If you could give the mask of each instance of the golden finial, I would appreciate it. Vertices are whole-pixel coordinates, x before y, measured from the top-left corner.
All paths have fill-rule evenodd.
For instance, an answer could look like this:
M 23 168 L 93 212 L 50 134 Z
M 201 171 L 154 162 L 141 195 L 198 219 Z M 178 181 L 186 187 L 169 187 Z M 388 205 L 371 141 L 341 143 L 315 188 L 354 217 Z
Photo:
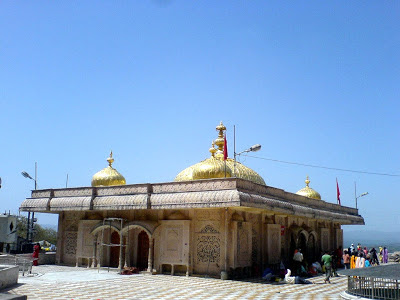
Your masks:
M 114 160 L 112 157 L 112 151 L 111 149 L 110 155 L 107 159 L 108 162 L 110 167 L 112 167 L 112 162 L 113 164 Z
M 218 147 L 218 151 L 222 153 L 223 152 L 224 142 L 224 132 L 226 129 L 226 128 L 222 122 L 222 120 L 218 126 L 216 126 L 216 130 L 219 131 L 218 136 L 218 137 L 215 141 L 215 143 Z
M 309 187 L 310 179 L 309 181 L 309 177 L 307 174 L 305 182 L 307 187 Z
M 212 147 L 209 149 L 209 153 L 210 152 L 212 157 L 214 157 L 214 156 L 217 151 L 215 148 L 215 143 L 213 139 L 212 143 Z

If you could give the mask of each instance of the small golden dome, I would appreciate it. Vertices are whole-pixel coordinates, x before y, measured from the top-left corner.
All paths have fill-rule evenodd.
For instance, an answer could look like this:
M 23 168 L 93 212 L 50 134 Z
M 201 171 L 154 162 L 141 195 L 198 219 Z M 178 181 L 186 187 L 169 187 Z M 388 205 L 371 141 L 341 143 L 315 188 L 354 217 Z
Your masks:
M 95 187 L 98 186 L 108 186 L 123 185 L 127 184 L 125 179 L 117 170 L 112 167 L 112 162 L 113 164 L 114 160 L 112 157 L 112 152 L 111 150 L 110 156 L 107 160 L 109 164 L 109 166 L 100 171 L 93 175 L 91 185 Z
M 212 146 L 209 151 L 211 152 L 211 157 L 201 162 L 191 166 L 183 170 L 176 176 L 175 181 L 189 181 L 201 179 L 221 178 L 230 177 L 234 177 L 245 179 L 262 185 L 266 185 L 264 180 L 258 173 L 238 162 L 235 163 L 233 159 L 227 158 L 226 164 L 223 159 L 224 135 L 224 131 L 226 128 L 221 121 L 220 123 L 216 128 L 218 132 L 218 138 L 212 144 Z M 214 143 L 218 146 L 218 150 L 214 148 Z M 225 173 L 225 167 L 226 169 L 226 176 Z
M 318 200 L 321 200 L 321 196 L 318 192 L 311 188 L 309 186 L 310 181 L 308 175 L 307 176 L 305 182 L 306 183 L 306 187 L 302 189 L 297 192 L 296 193 L 296 194 L 310 198 Z

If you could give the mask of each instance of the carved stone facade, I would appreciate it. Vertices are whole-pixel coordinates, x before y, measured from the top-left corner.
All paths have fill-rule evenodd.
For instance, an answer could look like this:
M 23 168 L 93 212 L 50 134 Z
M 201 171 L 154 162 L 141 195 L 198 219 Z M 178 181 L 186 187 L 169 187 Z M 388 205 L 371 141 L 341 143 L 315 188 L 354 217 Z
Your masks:
M 342 207 L 319 200 L 310 199 L 270 187 L 262 186 L 236 178 L 187 182 L 135 185 L 120 187 L 104 187 L 33 191 L 32 197 L 22 204 L 22 210 L 59 213 L 58 247 L 57 262 L 70 265 L 81 264 L 92 266 L 136 266 L 148 272 L 219 275 L 221 271 L 258 267 L 259 271 L 270 265 L 275 265 L 283 261 L 286 265 L 290 263 L 295 248 L 301 247 L 305 257 L 310 262 L 318 257 L 321 251 L 331 250 L 343 244 L 343 232 L 340 224 L 361 224 L 363 220 L 354 209 Z M 123 219 L 123 223 L 113 222 L 107 228 L 103 224 L 103 220 L 110 217 Z M 111 248 L 101 244 L 114 244 Z

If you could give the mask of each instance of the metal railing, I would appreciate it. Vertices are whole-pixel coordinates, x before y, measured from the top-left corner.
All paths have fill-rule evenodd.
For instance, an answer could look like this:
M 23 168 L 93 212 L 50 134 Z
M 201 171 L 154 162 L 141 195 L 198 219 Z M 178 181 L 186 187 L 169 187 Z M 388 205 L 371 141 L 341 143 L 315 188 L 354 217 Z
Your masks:
M 365 298 L 376 299 L 387 299 L 391 300 L 400 299 L 399 281 L 398 280 L 378 278 L 364 277 L 352 276 L 348 276 L 348 293 L 356 296 L 360 296 Z
M 25 273 L 30 274 L 32 273 L 32 269 L 33 261 L 38 259 L 37 258 L 33 258 L 27 259 L 27 258 L 14 255 L 6 254 L 2 254 L 4 255 L 0 255 L 0 265 L 8 265 L 19 266 L 19 271 L 23 272 L 22 273 L 22 276 L 25 276 Z

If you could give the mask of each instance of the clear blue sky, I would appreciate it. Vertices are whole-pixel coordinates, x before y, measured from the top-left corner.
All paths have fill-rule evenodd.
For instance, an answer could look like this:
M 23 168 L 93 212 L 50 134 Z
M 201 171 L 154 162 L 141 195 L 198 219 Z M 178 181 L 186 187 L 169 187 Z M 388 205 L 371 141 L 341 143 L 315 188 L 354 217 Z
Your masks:
M 59 1 L 0 1 L 0 102 L 1 154 L 0 175 L 4 181 L 0 193 L 1 209 L 16 213 L 22 201 L 29 196 L 34 183 L 20 175 L 22 170 L 34 175 L 34 162 L 38 161 L 38 188 L 63 188 L 69 173 L 69 186 L 89 186 L 93 174 L 105 167 L 110 148 L 114 151 L 115 167 L 132 183 L 172 181 L 181 170 L 208 157 L 210 144 L 216 136 L 215 126 L 222 120 L 228 128 L 228 152 L 233 156 L 233 124 L 237 129 L 237 149 L 241 150 L 258 142 L 264 147 L 256 154 L 261 157 L 338 168 L 384 173 L 399 174 L 400 58 L 400 1 L 85 1 L 81 2 Z M 327 202 L 336 202 L 336 176 L 339 181 L 343 205 L 354 207 L 354 181 L 360 193 L 369 192 L 368 196 L 359 199 L 360 212 L 365 218 L 366 226 L 353 226 L 352 230 L 383 229 L 390 232 L 398 229 L 400 212 L 398 194 L 400 178 L 351 173 L 284 164 L 242 156 L 242 162 L 260 173 L 269 185 L 293 192 L 303 188 L 306 175 L 310 175 L 311 185 Z M 40 223 L 56 223 L 56 217 L 39 215 Z

